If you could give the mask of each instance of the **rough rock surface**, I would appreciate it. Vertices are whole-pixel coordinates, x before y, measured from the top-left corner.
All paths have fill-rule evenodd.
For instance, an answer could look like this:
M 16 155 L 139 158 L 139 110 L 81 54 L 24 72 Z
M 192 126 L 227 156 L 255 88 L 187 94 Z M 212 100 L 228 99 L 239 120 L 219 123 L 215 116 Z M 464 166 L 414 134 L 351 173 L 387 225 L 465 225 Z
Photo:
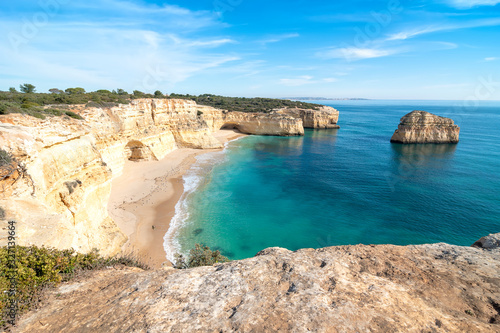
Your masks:
M 6 218 L 19 221 L 17 231 L 18 245 L 44 245 L 62 249 L 73 248 L 83 253 L 97 247 L 104 254 L 112 255 L 119 251 L 126 238 L 109 216 L 106 208 L 110 193 L 111 180 L 121 175 L 126 160 L 140 161 L 159 160 L 177 148 L 195 148 L 200 149 L 221 148 L 220 142 L 212 136 L 212 132 L 226 126 L 236 127 L 244 133 L 270 135 L 302 135 L 304 131 L 302 120 L 282 114 L 258 114 L 224 111 L 197 105 L 194 101 L 170 99 L 136 99 L 129 104 L 106 108 L 86 107 L 82 105 L 74 105 L 69 108 L 83 117 L 84 121 L 76 120 L 69 117 L 48 117 L 44 120 L 20 114 L 0 115 L 0 148 L 10 150 L 27 166 L 27 172 L 32 178 L 34 187 L 26 181 L 19 181 L 12 185 L 11 179 L 1 184 L 0 205 L 6 212 Z M 6 232 L 0 235 L 0 246 L 6 245 Z
M 243 133 L 249 134 L 262 135 L 291 136 L 304 134 L 304 128 L 302 119 L 275 112 L 267 114 L 259 113 L 230 112 L 206 106 L 199 106 L 198 110 L 202 113 L 201 117 L 213 132 L 222 128 L 234 128 Z
M 50 293 L 47 305 L 21 318 L 18 332 L 303 332 L 500 332 L 500 249 L 486 250 L 478 248 L 454 246 L 442 243 L 418 246 L 366 245 L 332 247 L 315 250 L 305 249 L 294 252 L 279 248 L 271 248 L 262 251 L 254 258 L 206 267 L 184 270 L 169 269 L 153 271 L 141 271 L 137 269 L 111 269 L 93 273 L 89 278 L 66 284 Z
M 453 119 L 438 116 L 425 111 L 415 110 L 401 118 L 398 128 L 393 135 L 390 142 L 407 144 L 414 143 L 458 143 L 460 128 L 454 124 Z
M 483 237 L 479 240 L 474 243 L 473 246 L 485 249 L 491 250 L 500 248 L 500 233 L 498 234 L 492 234 L 488 236 Z
M 302 119 L 304 128 L 327 129 L 336 129 L 340 128 L 337 124 L 339 116 L 339 111 L 331 107 L 327 106 L 322 106 L 319 110 L 315 110 L 294 108 L 289 108 L 279 111 L 290 116 L 297 118 Z

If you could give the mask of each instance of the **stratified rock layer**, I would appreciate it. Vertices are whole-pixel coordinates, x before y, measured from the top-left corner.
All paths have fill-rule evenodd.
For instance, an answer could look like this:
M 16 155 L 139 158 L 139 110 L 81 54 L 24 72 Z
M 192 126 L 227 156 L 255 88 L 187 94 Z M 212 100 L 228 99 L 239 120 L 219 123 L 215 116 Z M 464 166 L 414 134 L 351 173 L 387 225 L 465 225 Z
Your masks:
M 366 246 L 362 245 L 333 247 L 315 250 L 305 249 L 294 252 L 279 248 L 266 249 L 253 258 L 214 266 L 183 270 L 168 269 L 153 271 L 141 271 L 137 269 L 110 269 L 94 273 L 87 279 L 63 285 L 49 295 L 48 304 L 21 319 L 18 332 L 279 332 L 500 332 L 500 248 L 488 250 L 478 248 L 453 246 L 442 243 L 438 244 L 402 247 L 389 245 Z
M 22 180 L 14 183 L 9 178 L 1 184 L 0 205 L 5 211 L 7 218 L 19 221 L 16 232 L 18 245 L 44 245 L 61 249 L 72 248 L 86 253 L 94 248 L 100 249 L 102 254 L 116 254 L 127 239 L 109 216 L 106 208 L 110 194 L 111 180 L 121 175 L 126 160 L 139 161 L 160 160 L 177 148 L 210 149 L 223 147 L 211 133 L 223 127 L 234 127 L 245 133 L 251 134 L 288 136 L 304 134 L 303 119 L 276 112 L 269 114 L 231 112 L 198 105 L 193 101 L 170 99 L 136 99 L 129 104 L 106 108 L 86 107 L 82 105 L 74 105 L 69 108 L 83 117 L 84 121 L 73 119 L 69 117 L 48 117 L 44 120 L 20 114 L 0 115 L 0 148 L 10 150 L 25 165 L 33 183 Z M 4 233 L 0 235 L 0 246 L 6 245 L 8 236 Z
M 398 128 L 393 135 L 390 142 L 407 144 L 416 143 L 458 143 L 460 128 L 454 124 L 453 119 L 438 116 L 425 111 L 415 110 L 401 118 Z

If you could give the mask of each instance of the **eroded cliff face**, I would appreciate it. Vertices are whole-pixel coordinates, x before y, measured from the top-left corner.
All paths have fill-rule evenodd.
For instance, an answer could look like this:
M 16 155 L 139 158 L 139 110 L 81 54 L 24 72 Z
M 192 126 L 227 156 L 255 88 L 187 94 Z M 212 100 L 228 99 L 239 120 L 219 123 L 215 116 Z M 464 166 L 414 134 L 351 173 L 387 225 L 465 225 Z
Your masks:
M 284 109 L 279 112 L 302 120 L 304 128 L 323 129 L 336 129 L 340 128 L 337 124 L 339 116 L 339 111 L 331 107 L 327 106 L 323 106 L 318 110 L 291 108 Z
M 193 331 L 214 332 L 468 332 L 500 332 L 500 249 L 496 247 L 480 248 L 455 246 L 441 243 L 415 246 L 371 245 L 343 246 L 318 249 L 304 249 L 294 252 L 279 248 L 271 248 L 262 251 L 254 258 L 206 267 L 183 270 L 168 269 L 152 271 L 114 268 L 94 273 L 86 279 L 63 285 L 50 294 L 47 304 L 23 317 L 19 325 L 19 332 L 189 332 Z M 500 238 L 498 233 L 491 241 L 483 239 L 481 244 L 495 244 Z
M 203 149 L 222 148 L 221 143 L 210 134 L 224 126 L 237 128 L 244 133 L 267 135 L 302 135 L 304 131 L 302 120 L 283 114 L 252 114 L 237 112 L 229 112 L 198 105 L 193 101 L 166 99 L 137 99 L 128 104 L 109 108 L 87 108 L 83 105 L 70 106 L 71 110 L 83 116 L 84 122 L 67 117 L 49 117 L 44 120 L 18 114 L 0 116 L 0 148 L 10 150 L 27 168 L 27 173 L 33 181 L 22 179 L 15 183 L 10 178 L 0 185 L 4 187 L 0 197 L 0 205 L 6 212 L 6 218 L 18 221 L 18 245 L 36 244 L 61 248 L 73 248 L 81 252 L 87 252 L 94 248 L 100 249 L 103 254 L 116 254 L 127 239 L 109 216 L 106 208 L 110 193 L 111 180 L 121 175 L 125 161 L 160 160 L 176 148 L 192 148 Z M 0 246 L 6 245 L 6 238 L 2 235 Z
M 438 116 L 424 111 L 415 110 L 401 118 L 398 128 L 393 135 L 390 142 L 407 144 L 412 143 L 458 143 L 460 128 L 456 125 L 452 119 Z
M 259 113 L 230 112 L 205 106 L 199 106 L 200 115 L 210 129 L 214 131 L 224 128 L 234 128 L 246 134 L 265 135 L 289 136 L 304 135 L 304 128 L 302 120 L 291 116 L 276 112 L 267 114 Z

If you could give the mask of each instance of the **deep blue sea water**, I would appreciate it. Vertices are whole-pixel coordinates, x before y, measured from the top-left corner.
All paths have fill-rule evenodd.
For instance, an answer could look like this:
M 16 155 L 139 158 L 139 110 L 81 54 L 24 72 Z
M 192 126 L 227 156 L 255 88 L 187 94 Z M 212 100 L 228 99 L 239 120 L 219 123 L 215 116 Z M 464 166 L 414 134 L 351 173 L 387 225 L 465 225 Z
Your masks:
M 316 248 L 335 245 L 388 243 L 400 245 L 443 242 L 460 245 L 470 245 L 479 238 L 490 233 L 500 232 L 500 102 L 482 102 L 477 106 L 465 106 L 459 101 L 369 101 L 317 101 L 340 110 L 339 130 L 306 130 L 305 137 L 282 137 L 250 136 L 230 143 L 224 152 L 201 155 L 194 167 L 184 178 L 186 191 L 176 209 L 176 215 L 164 241 L 170 260 L 174 251 L 186 252 L 196 243 L 203 243 L 221 251 L 232 259 L 248 258 L 267 247 L 279 246 L 294 250 L 301 248 Z M 455 145 L 402 145 L 389 142 L 400 118 L 412 110 L 423 110 L 451 118 L 461 127 L 460 142 Z

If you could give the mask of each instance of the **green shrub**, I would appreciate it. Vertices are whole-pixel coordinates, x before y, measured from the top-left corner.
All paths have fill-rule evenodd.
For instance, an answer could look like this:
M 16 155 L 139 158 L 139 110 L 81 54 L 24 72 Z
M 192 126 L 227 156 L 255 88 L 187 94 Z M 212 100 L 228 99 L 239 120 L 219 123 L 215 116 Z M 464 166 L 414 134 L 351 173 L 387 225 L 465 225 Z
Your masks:
M 22 109 L 28 109 L 38 107 L 41 105 L 39 104 L 34 102 L 28 101 L 26 101 L 22 103 L 21 106 Z
M 52 108 L 48 108 L 43 110 L 44 113 L 55 116 L 60 116 L 64 114 L 65 112 L 65 111 L 58 109 Z
M 130 256 L 125 256 L 106 258 L 100 255 L 97 250 L 84 254 L 77 253 L 73 250 L 58 250 L 51 248 L 33 246 L 27 247 L 17 246 L 10 250 L 16 252 L 14 266 L 9 266 L 9 250 L 5 247 L 0 248 L 0 328 L 6 324 L 7 305 L 10 299 L 8 292 L 10 285 L 8 276 L 16 276 L 16 292 L 15 299 L 18 304 L 20 314 L 36 307 L 40 302 L 43 290 L 49 288 L 57 286 L 60 282 L 68 281 L 84 271 L 101 269 L 118 264 L 148 269 L 148 267 L 136 259 Z
M 81 120 L 85 119 L 84 118 L 77 114 L 71 111 L 65 111 L 64 113 L 68 116 L 75 119 Z
M 11 153 L 3 149 L 0 149 L 0 167 L 11 164 L 13 160 L 13 157 Z
M 182 254 L 175 254 L 176 259 L 174 264 L 174 268 L 183 269 L 196 267 L 203 266 L 211 266 L 217 263 L 229 262 L 230 260 L 226 257 L 221 254 L 219 250 L 213 251 L 207 246 L 205 246 L 202 244 L 195 244 L 194 248 L 190 250 L 189 256 L 186 260 Z

